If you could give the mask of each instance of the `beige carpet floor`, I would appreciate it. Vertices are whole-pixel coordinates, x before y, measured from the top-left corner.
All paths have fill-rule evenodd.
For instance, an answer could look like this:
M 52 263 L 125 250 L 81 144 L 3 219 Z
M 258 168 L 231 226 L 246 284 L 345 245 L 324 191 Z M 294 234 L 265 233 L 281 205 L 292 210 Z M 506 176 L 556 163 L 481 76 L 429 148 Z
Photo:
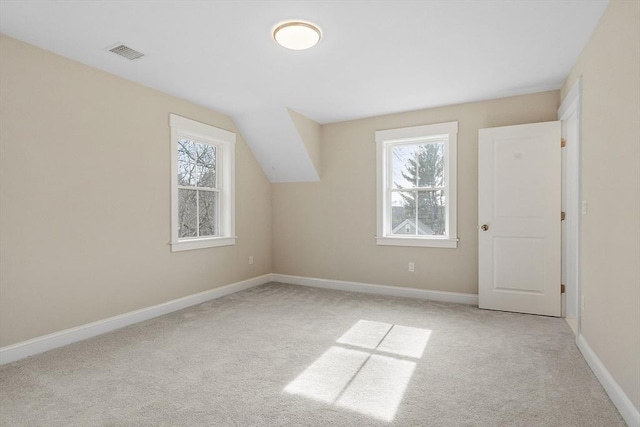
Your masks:
M 562 319 L 479 310 L 469 306 L 342 292 L 271 283 L 26 359 L 0 368 L 0 425 L 5 426 L 384 426 L 624 426 L 625 424 L 575 346 L 573 334 Z

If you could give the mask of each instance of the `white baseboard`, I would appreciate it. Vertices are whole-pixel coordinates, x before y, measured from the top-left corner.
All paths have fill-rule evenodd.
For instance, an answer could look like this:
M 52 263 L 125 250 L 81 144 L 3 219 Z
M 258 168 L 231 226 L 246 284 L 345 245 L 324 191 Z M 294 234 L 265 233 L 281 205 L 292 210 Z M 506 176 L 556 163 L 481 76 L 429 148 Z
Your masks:
M 72 328 L 39 337 L 0 348 L 0 365 L 12 362 L 33 355 L 89 338 L 127 326 L 144 321 L 185 308 L 234 293 L 267 283 L 271 280 L 271 273 L 184 297 L 153 306 L 137 310 Z
M 395 296 L 472 305 L 478 305 L 478 295 L 471 294 L 424 290 L 411 288 L 305 277 L 280 274 L 266 274 L 260 276 L 184 297 L 156 305 L 32 339 L 0 348 L 0 365 L 10 363 L 27 357 L 89 338 L 211 300 L 267 283 L 271 281 L 313 287 L 381 295 Z M 617 383 L 586 341 L 582 335 L 578 335 L 577 344 L 585 359 L 626 422 L 631 427 L 640 427 L 640 413 Z
M 150 319 L 211 300 L 273 281 L 315 287 L 373 294 L 386 295 L 477 305 L 478 299 L 477 295 L 434 291 L 352 282 L 329 280 L 277 274 L 267 274 L 250 279 L 159 304 L 50 334 L 0 348 L 0 365 L 9 363 L 56 348 L 60 347 Z
M 272 274 L 272 281 L 305 286 L 354 292 L 403 297 L 464 304 L 471 305 L 478 305 L 478 295 L 472 294 L 437 291 L 426 290 L 411 288 L 354 282 L 313 278 L 280 274 Z
M 570 317 L 565 317 L 565 321 L 567 322 L 576 337 L 578 334 L 578 322 L 576 318 Z
M 580 334 L 577 341 L 578 346 L 588 364 L 616 407 L 629 427 L 640 427 L 640 413 L 603 364 L 587 343 L 584 337 Z

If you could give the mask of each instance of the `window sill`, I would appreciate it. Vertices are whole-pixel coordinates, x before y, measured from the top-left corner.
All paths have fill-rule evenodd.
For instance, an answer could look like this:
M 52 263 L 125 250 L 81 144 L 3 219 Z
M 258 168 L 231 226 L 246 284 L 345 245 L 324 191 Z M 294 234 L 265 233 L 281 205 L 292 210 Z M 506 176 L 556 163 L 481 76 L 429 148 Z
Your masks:
M 376 241 L 377 245 L 395 246 L 416 247 L 452 248 L 457 249 L 458 239 L 444 238 L 433 238 L 435 237 L 428 238 L 406 237 L 393 237 L 385 236 L 383 237 L 376 237 Z
M 171 242 L 171 251 L 174 252 L 215 247 L 235 245 L 237 237 L 213 237 L 211 238 L 207 238 L 188 240 L 183 240 L 176 242 Z

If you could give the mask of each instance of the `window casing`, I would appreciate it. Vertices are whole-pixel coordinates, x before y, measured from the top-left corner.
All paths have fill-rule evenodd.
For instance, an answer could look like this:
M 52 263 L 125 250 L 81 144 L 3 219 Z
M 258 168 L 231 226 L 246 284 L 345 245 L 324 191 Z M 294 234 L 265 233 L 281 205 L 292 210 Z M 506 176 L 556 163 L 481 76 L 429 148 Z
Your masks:
M 170 113 L 171 141 L 171 169 L 172 173 L 171 198 L 171 251 L 178 251 L 232 245 L 236 243 L 235 228 L 235 193 L 234 178 L 235 134 L 231 132 L 175 115 Z
M 377 245 L 457 248 L 457 190 L 456 186 L 457 140 L 458 122 L 449 122 L 437 124 L 377 131 L 375 135 L 377 147 Z

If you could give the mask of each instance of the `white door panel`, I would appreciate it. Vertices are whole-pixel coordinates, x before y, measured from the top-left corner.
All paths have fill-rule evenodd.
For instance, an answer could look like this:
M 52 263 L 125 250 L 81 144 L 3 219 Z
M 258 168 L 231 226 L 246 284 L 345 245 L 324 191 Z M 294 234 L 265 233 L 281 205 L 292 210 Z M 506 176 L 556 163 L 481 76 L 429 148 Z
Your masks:
M 561 130 L 560 121 L 479 130 L 479 306 L 482 308 L 557 316 L 561 314 L 560 282 L 561 278 L 561 148 L 560 144 Z M 487 225 L 486 232 L 481 225 Z

